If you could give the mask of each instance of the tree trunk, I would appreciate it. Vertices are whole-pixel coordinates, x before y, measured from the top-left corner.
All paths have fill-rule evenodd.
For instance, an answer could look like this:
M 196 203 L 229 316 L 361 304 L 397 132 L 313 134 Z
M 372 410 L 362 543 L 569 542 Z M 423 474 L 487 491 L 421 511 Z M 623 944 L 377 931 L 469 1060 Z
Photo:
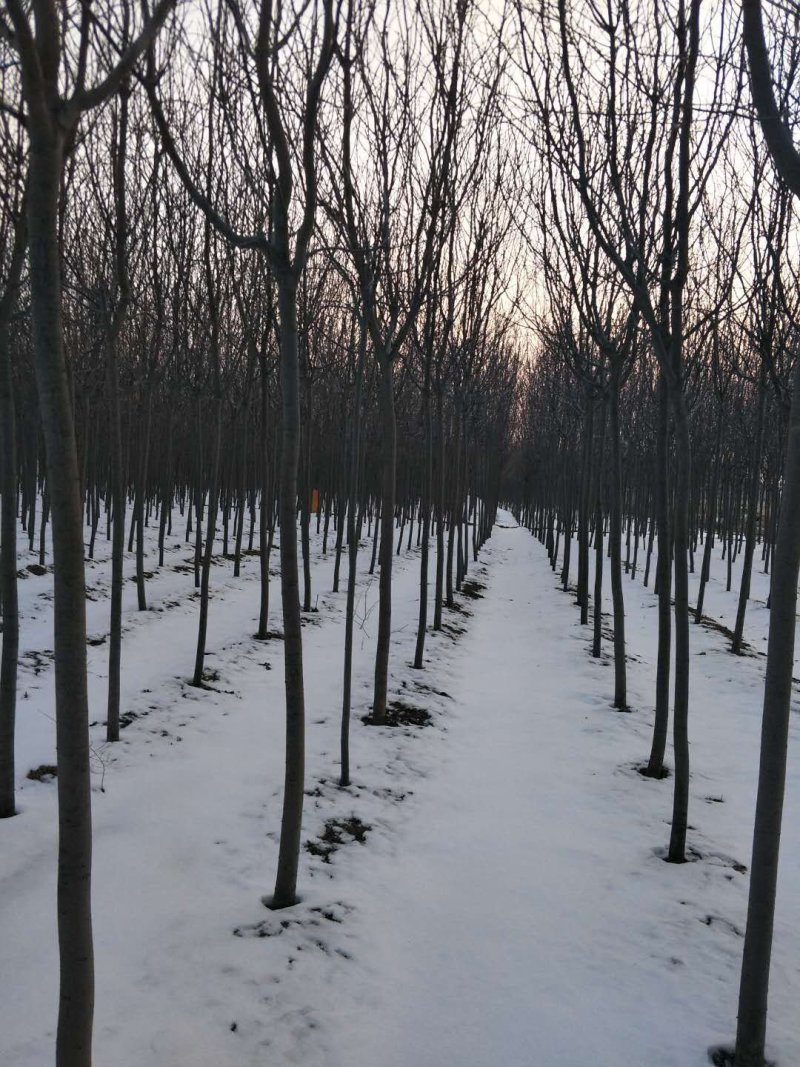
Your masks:
M 282 440 L 280 478 L 280 546 L 282 610 L 283 616 L 286 710 L 286 750 L 284 794 L 278 864 L 274 895 L 271 902 L 273 909 L 295 904 L 304 793 L 305 719 L 301 616 L 300 608 L 296 520 L 298 467 L 300 446 L 300 403 L 296 293 L 296 282 L 285 277 L 278 277 L 278 292 L 282 410 Z
M 598 659 L 601 654 L 602 626 L 603 545 L 603 495 L 606 409 L 605 402 L 601 400 L 600 421 L 597 438 L 597 471 L 595 487 L 595 566 L 593 608 L 593 640 L 592 655 Z
M 389 657 L 391 633 L 391 588 L 393 553 L 393 528 L 395 501 L 396 433 L 392 360 L 384 356 L 380 363 L 380 403 L 383 440 L 382 467 L 383 471 L 379 587 L 379 615 L 374 684 L 373 718 L 377 725 L 385 722 L 388 685 Z
M 272 524 L 272 485 L 267 427 L 269 407 L 265 360 L 261 359 L 261 501 L 259 531 L 260 595 L 259 623 L 256 638 L 260 640 L 266 640 L 268 632 L 269 596 L 269 553 Z
M 723 422 L 722 411 L 720 407 L 716 437 L 711 488 L 709 492 L 708 511 L 706 526 L 706 538 L 704 547 L 695 617 L 696 624 L 702 621 L 705 591 L 710 574 L 710 567 L 717 513 L 717 499 L 719 491 L 719 481 L 721 461 L 721 449 Z
M 108 686 L 106 737 L 109 742 L 119 741 L 123 572 L 123 561 L 125 542 L 125 490 L 123 482 L 122 443 L 117 357 L 115 339 L 109 337 L 107 357 L 109 401 L 111 463 L 112 541 L 112 563 L 110 603 L 109 673 Z
M 19 637 L 19 622 L 17 584 L 17 471 L 16 424 L 10 356 L 8 322 L 0 322 L 0 493 L 1 497 L 0 532 L 0 599 L 2 603 L 2 658 L 0 662 L 0 819 L 15 815 L 15 722 Z
M 425 433 L 425 461 L 420 518 L 422 533 L 420 568 L 420 601 L 414 663 L 416 669 L 422 669 L 427 624 L 428 596 L 429 541 L 433 470 L 433 433 L 430 388 L 430 365 L 431 357 L 429 352 L 426 356 L 426 382 L 423 394 Z
M 675 672 L 673 726 L 673 743 L 675 758 L 673 813 L 668 857 L 671 862 L 684 862 L 688 812 L 689 786 L 689 752 L 688 727 L 690 650 L 689 642 L 688 589 L 688 546 L 691 452 L 688 417 L 683 392 L 677 392 L 673 397 L 676 463 L 674 551 L 675 583 L 674 615 L 675 621 Z
M 33 342 L 37 385 L 46 446 L 47 474 L 51 497 L 54 573 L 54 639 L 59 828 L 58 849 L 58 932 L 60 963 L 60 986 L 56 1052 L 56 1067 L 90 1067 L 94 992 L 93 944 L 91 918 L 91 872 L 92 850 L 86 647 L 85 581 L 82 502 L 74 421 L 63 345 L 58 210 L 63 154 L 63 135 L 58 131 L 42 129 L 32 121 L 29 127 L 30 145 L 28 214 Z
M 240 460 L 241 467 L 238 491 L 238 509 L 236 519 L 234 561 L 234 577 L 240 577 L 242 546 L 247 496 L 247 453 L 249 422 L 249 402 L 245 402 L 242 420 L 242 444 Z
M 731 650 L 735 654 L 739 654 L 742 646 L 745 617 L 750 590 L 753 559 L 756 542 L 760 479 L 763 450 L 764 426 L 767 392 L 766 387 L 764 363 L 762 361 L 762 369 L 759 382 L 759 388 L 755 453 L 751 470 L 747 506 L 747 513 L 745 539 L 745 548 L 738 603 L 737 614 Z
M 303 611 L 311 612 L 311 584 L 310 549 L 310 513 L 312 489 L 311 482 L 311 431 L 312 389 L 310 379 L 306 384 L 306 394 L 307 400 L 306 409 L 305 432 L 301 434 L 301 455 L 303 462 L 303 475 L 300 480 L 301 486 L 300 497 L 301 537 L 303 568 Z
M 656 577 L 658 604 L 658 635 L 655 712 L 653 735 L 650 755 L 646 772 L 649 777 L 662 777 L 669 722 L 669 692 L 671 661 L 671 538 L 668 505 L 669 499 L 669 402 L 665 380 L 661 376 L 658 387 L 658 422 L 655 491 L 654 495 L 658 544 L 657 550 Z
M 590 450 L 592 435 L 594 405 L 587 387 L 582 456 L 579 513 L 579 553 L 578 598 L 581 625 L 586 625 L 588 621 L 588 571 L 589 549 L 589 504 L 591 492 L 590 457 Z
M 218 395 L 215 399 L 215 436 L 211 475 L 208 498 L 207 527 L 202 566 L 200 607 L 195 665 L 192 684 L 200 687 L 203 683 L 203 675 L 207 630 L 210 580 L 210 574 L 216 530 L 216 521 L 218 506 L 220 458 L 222 429 L 222 401 Z
M 357 571 L 358 539 L 355 516 L 359 477 L 362 384 L 366 359 L 367 337 L 365 324 L 361 321 L 360 328 L 358 364 L 356 374 L 349 478 L 347 512 L 348 538 L 348 572 L 342 712 L 340 740 L 341 761 L 340 784 L 344 788 L 350 784 L 349 728 L 350 724 L 354 612 Z M 342 516 L 340 511 L 339 521 L 341 526 Z
M 437 391 L 438 468 L 437 489 L 437 545 L 435 598 L 433 627 L 434 631 L 441 630 L 442 621 L 444 570 L 444 523 L 445 501 L 445 440 L 441 392 Z
M 611 468 L 611 499 L 609 536 L 611 543 L 611 581 L 614 623 L 614 648 L 615 682 L 614 707 L 620 710 L 627 710 L 625 632 L 625 620 L 621 562 L 622 516 L 622 490 L 619 417 L 620 364 L 617 357 L 612 364 L 610 390 Z
M 461 439 L 461 421 L 459 413 L 452 416 L 455 423 L 455 437 L 453 443 L 453 486 L 449 511 L 449 522 L 446 569 L 446 603 L 448 608 L 453 608 L 455 603 L 454 598 L 453 565 L 455 546 L 455 536 L 460 488 L 459 483 Z
M 144 503 L 147 487 L 147 479 L 149 463 L 149 453 L 152 411 L 152 384 L 148 382 L 146 388 L 144 430 L 141 451 L 138 482 L 136 490 L 135 503 L 136 543 L 136 577 L 138 610 L 142 611 L 147 610 L 144 569 Z
M 751 866 L 748 908 L 739 996 L 735 1064 L 739 1067 L 764 1067 L 764 1058 L 770 966 L 785 782 L 795 644 L 798 573 L 800 569 L 800 363 L 795 364 L 793 391 L 785 459 L 783 491 L 777 539 L 774 553 L 768 645 L 762 720 L 760 761 Z

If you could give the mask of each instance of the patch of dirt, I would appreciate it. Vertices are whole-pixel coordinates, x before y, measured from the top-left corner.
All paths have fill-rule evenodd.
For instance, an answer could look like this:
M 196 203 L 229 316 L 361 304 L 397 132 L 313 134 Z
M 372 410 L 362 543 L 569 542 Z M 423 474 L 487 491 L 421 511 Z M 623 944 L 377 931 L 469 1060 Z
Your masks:
M 58 772 L 57 766 L 43 764 L 38 767 L 29 770 L 26 777 L 31 780 L 43 782 L 50 782 L 57 776 Z
M 637 767 L 637 771 L 642 777 L 654 780 L 664 780 L 670 776 L 670 769 L 666 766 L 662 766 L 660 773 L 655 775 L 649 773 L 647 765 L 642 765 Z
M 343 902 L 335 902 L 325 907 L 311 907 L 306 914 L 287 914 L 283 909 L 273 912 L 267 918 L 256 923 L 234 928 L 233 935 L 240 938 L 264 938 L 278 936 L 289 930 L 303 931 L 308 928 L 317 929 L 324 928 L 324 924 L 341 925 L 353 909 Z M 313 943 L 324 951 L 328 951 L 327 946 L 313 939 Z M 343 951 L 336 949 L 337 953 L 349 958 Z M 269 906 L 265 898 L 264 903 Z
M 473 579 L 468 579 L 462 583 L 461 593 L 465 596 L 471 599 L 483 599 L 486 589 L 485 585 Z
M 44 669 L 48 668 L 54 657 L 53 651 L 48 649 L 41 650 L 30 650 L 20 655 L 19 660 L 21 666 L 28 669 L 32 669 L 34 674 L 38 676 Z
M 305 841 L 305 849 L 312 854 L 320 857 L 324 862 L 329 863 L 331 854 L 343 845 L 356 841 L 363 844 L 372 827 L 364 822 L 358 817 L 354 815 L 346 818 L 332 818 L 326 822 L 322 832 L 317 839 Z
M 234 690 L 219 687 L 211 684 L 220 681 L 220 674 L 218 670 L 211 668 L 204 668 L 200 683 L 195 683 L 193 679 L 186 682 L 189 688 L 227 695 L 237 695 Z
M 735 632 L 719 621 L 706 615 L 702 615 L 699 625 L 710 631 L 718 633 L 725 637 L 730 644 L 733 640 Z M 753 646 L 743 639 L 740 648 L 738 655 L 756 658 L 765 656 L 765 654 L 754 649 Z M 696 618 L 696 607 L 689 605 L 689 613 L 693 620 Z
M 443 690 L 440 690 L 427 683 L 421 682 L 415 680 L 414 683 L 415 688 L 421 692 L 425 693 L 429 693 L 436 696 L 450 700 L 454 699 L 450 694 Z
M 736 925 L 720 916 L 709 914 L 699 920 L 700 922 L 709 927 L 713 925 L 718 925 L 732 933 L 739 938 L 743 937 L 743 933 Z
M 457 601 L 454 600 L 452 604 L 447 606 L 447 610 L 466 617 L 471 617 L 472 613 L 464 606 Z
M 367 725 L 379 725 L 393 727 L 409 726 L 424 727 L 432 725 L 432 717 L 429 712 L 422 708 L 400 701 L 393 701 L 387 705 L 385 721 L 381 723 L 377 722 L 372 715 L 362 717 L 362 722 Z
M 736 1062 L 735 1055 L 735 1051 L 733 1046 L 715 1046 L 708 1049 L 708 1054 L 709 1062 L 716 1067 L 735 1067 Z M 764 1059 L 765 1067 L 776 1067 L 775 1061 Z
M 413 794 L 412 790 L 403 791 L 394 789 L 390 787 L 384 787 L 371 790 L 376 797 L 395 803 L 400 803 Z
M 253 634 L 253 639 L 259 641 L 266 641 L 275 640 L 282 641 L 284 640 L 284 636 L 283 632 L 274 630 L 268 630 L 265 637 L 261 637 L 257 634 Z
M 32 574 L 38 576 L 42 576 L 47 574 L 47 567 L 36 563 L 32 563 L 27 565 L 26 570 Z
M 708 1051 L 709 1062 L 716 1067 L 731 1067 L 735 1064 L 734 1051 L 732 1047 L 720 1047 L 710 1048 Z
M 721 853 L 707 853 L 705 858 L 710 863 L 716 866 L 720 866 L 731 869 L 737 873 L 742 874 L 746 874 L 748 870 L 747 866 L 735 858 Z
M 442 623 L 441 631 L 451 638 L 454 642 L 466 633 L 466 628 L 452 623 Z

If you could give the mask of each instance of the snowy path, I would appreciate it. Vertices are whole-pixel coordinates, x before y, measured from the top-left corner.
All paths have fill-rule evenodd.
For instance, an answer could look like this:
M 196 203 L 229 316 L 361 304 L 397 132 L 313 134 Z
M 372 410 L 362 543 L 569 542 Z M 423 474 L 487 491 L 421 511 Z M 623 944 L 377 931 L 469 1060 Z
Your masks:
M 446 758 L 405 831 L 398 864 L 379 866 L 368 875 L 373 891 L 360 905 L 364 964 L 375 976 L 362 1017 L 346 1018 L 326 1062 L 357 1067 L 494 1067 L 580 1067 L 691 1067 L 707 1063 L 706 1046 L 731 1037 L 734 1021 L 746 879 L 730 865 L 748 855 L 729 856 L 701 838 L 699 826 L 725 805 L 708 802 L 707 767 L 697 767 L 692 811 L 695 846 L 702 839 L 703 861 L 676 868 L 661 861 L 670 811 L 670 782 L 644 781 L 633 768 L 647 753 L 650 716 L 615 714 L 601 688 L 610 684 L 611 668 L 590 660 L 572 602 L 556 586 L 542 549 L 526 531 L 500 528 L 495 533 L 489 587 L 460 645 L 460 683 L 453 685 Z M 797 928 L 790 918 L 789 935 L 777 952 L 771 1033 L 780 1032 L 784 1064 L 800 1063 L 800 1036 L 786 987 L 798 993 Z M 795 851 L 781 893 L 796 917 L 797 832 L 786 847 Z M 652 671 L 632 664 L 632 690 L 649 711 L 646 693 Z M 745 820 L 733 817 L 742 848 L 749 844 L 751 792 L 742 797 Z M 694 707 L 699 717 L 709 679 L 697 676 Z M 752 707 L 744 742 L 754 744 L 758 706 Z M 741 762 L 753 773 L 755 749 L 740 746 Z M 717 637 L 698 630 L 697 646 Z M 797 789 L 793 790 L 789 818 L 797 811 Z M 625 588 L 633 603 L 642 587 Z M 634 649 L 642 635 L 632 626 Z
M 187 687 L 196 623 L 191 581 L 182 562 L 152 579 L 153 612 L 126 611 L 125 707 L 139 715 L 113 750 L 98 744 L 94 902 L 97 961 L 96 1063 L 112 1067 L 692 1067 L 707 1067 L 705 1048 L 733 1036 L 756 776 L 763 657 L 731 657 L 722 634 L 693 626 L 691 839 L 697 861 L 676 868 L 663 862 L 671 808 L 671 781 L 644 781 L 636 770 L 649 748 L 655 653 L 655 597 L 638 582 L 625 581 L 631 715 L 610 709 L 612 669 L 607 656 L 593 661 L 572 597 L 561 592 L 540 545 L 505 513 L 469 578 L 484 595 L 459 598 L 441 633 L 428 635 L 426 671 L 411 670 L 418 596 L 417 549 L 395 560 L 391 696 L 432 714 L 428 728 L 374 728 L 361 724 L 371 696 L 377 583 L 365 574 L 370 552 L 362 552 L 354 687 L 352 788 L 336 787 L 344 595 L 328 593 L 332 563 L 314 539 L 314 584 L 320 611 L 306 620 L 308 758 L 300 905 L 284 913 L 267 913 L 259 901 L 274 876 L 283 758 L 283 675 L 280 643 L 252 641 L 258 587 L 256 561 L 249 559 L 240 583 L 215 569 L 208 663 L 220 676 L 209 691 Z M 22 816 L 3 825 L 0 865 L 0 1066 L 42 1067 L 52 1061 L 57 969 L 54 902 L 55 785 L 22 781 Z M 794 717 L 775 946 L 769 1035 L 782 1067 L 800 1065 L 800 950 L 800 730 Z M 52 726 L 46 718 L 50 667 L 29 676 L 21 717 L 21 754 L 52 760 Z M 26 649 L 47 646 L 46 578 L 27 585 Z M 366 827 L 363 845 L 348 837 L 326 854 L 326 833 L 355 819 Z M 92 648 L 93 708 L 102 707 L 105 646 Z M 101 633 L 106 610 L 99 566 L 94 628 Z
M 602 955 L 582 948 L 595 943 L 598 930 L 582 929 L 581 912 L 601 932 L 606 923 L 590 879 L 564 884 L 562 871 L 553 867 L 553 851 L 561 849 L 564 821 L 580 786 L 581 767 L 592 766 L 592 737 L 578 733 L 570 742 L 571 756 L 567 760 L 552 729 L 559 690 L 574 668 L 569 645 L 547 623 L 560 604 L 534 603 L 515 556 L 535 553 L 534 542 L 522 531 L 496 531 L 499 548 L 491 583 L 462 644 L 463 680 L 451 691 L 455 699 L 446 766 L 431 788 L 435 795 L 408 829 L 401 884 L 387 880 L 367 907 L 374 952 L 385 961 L 380 981 L 384 1010 L 368 1031 L 350 1034 L 353 1063 L 389 1067 L 542 1063 L 595 1063 L 604 992 Z M 597 1000 L 584 988 L 580 1006 L 575 1001 L 573 960 L 585 954 L 597 977 Z M 590 832 L 600 844 L 603 829 L 600 821 Z

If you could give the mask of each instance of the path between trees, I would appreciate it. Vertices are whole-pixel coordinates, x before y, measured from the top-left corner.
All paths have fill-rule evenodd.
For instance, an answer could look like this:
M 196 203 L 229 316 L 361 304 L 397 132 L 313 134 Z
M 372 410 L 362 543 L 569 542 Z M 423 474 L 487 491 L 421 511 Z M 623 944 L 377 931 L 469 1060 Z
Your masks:
M 378 863 L 368 877 L 374 891 L 359 905 L 363 963 L 375 978 L 362 1013 L 331 1018 L 335 1039 L 328 1063 L 389 1067 L 514 1067 L 659 1065 L 685 1067 L 707 1063 L 705 1047 L 727 1034 L 735 1003 L 747 879 L 735 866 L 749 859 L 750 816 L 736 830 L 738 852 L 726 853 L 731 820 L 714 821 L 737 789 L 748 812 L 756 768 L 758 703 L 747 712 L 743 737 L 728 739 L 749 782 L 722 782 L 705 760 L 708 722 L 696 725 L 698 765 L 692 799 L 693 844 L 703 858 L 679 868 L 661 860 L 668 833 L 671 784 L 640 779 L 634 764 L 644 759 L 649 725 L 651 664 L 633 663 L 634 715 L 611 710 L 612 667 L 588 657 L 589 634 L 580 630 L 573 601 L 557 588 L 542 548 L 523 528 L 497 528 L 492 541 L 491 581 L 463 640 L 443 764 L 424 786 L 424 800 L 406 827 L 395 864 Z M 799 991 L 796 926 L 779 964 L 773 1028 L 783 1052 L 800 1052 L 800 1033 L 780 978 Z M 695 719 L 723 719 L 725 693 L 717 689 L 717 706 L 706 704 L 717 665 L 714 660 L 710 678 L 696 677 Z M 639 599 L 655 598 L 638 584 L 625 587 L 631 603 L 634 654 L 647 648 Z M 794 866 L 780 887 L 785 922 L 797 876 L 795 840 Z M 697 633 L 695 650 L 705 652 L 711 636 Z
M 371 691 L 376 584 L 364 575 L 358 601 L 352 788 L 336 786 L 344 594 L 324 594 L 306 628 L 309 724 L 301 904 L 272 914 L 259 903 L 274 874 L 282 762 L 281 643 L 251 640 L 258 576 L 247 577 L 252 593 L 230 591 L 212 602 L 209 666 L 216 676 L 206 692 L 163 677 L 164 615 L 139 616 L 126 663 L 133 710 L 148 712 L 126 729 L 121 747 L 98 752 L 108 763 L 103 792 L 95 791 L 95 922 L 98 969 L 96 1062 L 125 1067 L 474 1067 L 704 1067 L 706 1046 L 732 1038 L 745 908 L 757 756 L 763 660 L 729 655 L 723 635 L 693 627 L 691 844 L 699 858 L 681 868 L 664 864 L 672 783 L 643 780 L 635 770 L 649 752 L 655 648 L 655 597 L 638 582 L 625 582 L 629 629 L 631 715 L 612 711 L 612 665 L 589 657 L 590 628 L 581 628 L 572 596 L 560 590 L 543 548 L 505 513 L 469 578 L 472 590 L 446 618 L 446 631 L 430 637 L 427 670 L 411 670 L 419 586 L 413 551 L 396 572 L 391 694 L 432 714 L 429 728 L 374 728 L 361 724 Z M 54 784 L 26 783 L 23 815 L 8 822 L 0 882 L 0 943 L 11 980 L 0 1006 L 0 1063 L 40 1067 L 52 1056 L 56 969 L 53 881 Z M 785 1066 L 800 1062 L 798 934 L 800 927 L 800 769 L 794 719 L 769 1035 Z M 42 713 L 45 691 L 32 689 L 26 716 Z M 329 582 L 330 558 L 315 565 L 317 589 Z M 189 654 L 176 657 L 176 672 L 189 671 Z

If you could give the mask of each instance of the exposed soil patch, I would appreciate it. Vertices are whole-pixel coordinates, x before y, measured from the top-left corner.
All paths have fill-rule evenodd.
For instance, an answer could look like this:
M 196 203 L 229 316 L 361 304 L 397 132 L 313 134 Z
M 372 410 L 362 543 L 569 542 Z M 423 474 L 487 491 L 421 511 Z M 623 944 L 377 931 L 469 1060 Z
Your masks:
M 470 617 L 473 614 L 468 609 L 457 601 L 454 600 L 452 604 L 447 606 L 447 610 L 466 617 Z
M 432 718 L 429 712 L 422 708 L 399 701 L 394 701 L 387 705 L 385 722 L 377 723 L 372 715 L 362 717 L 362 722 L 368 725 L 381 725 L 393 727 L 408 726 L 425 727 L 432 724 Z
M 709 927 L 713 925 L 720 926 L 726 929 L 738 937 L 742 937 L 743 933 L 736 925 L 720 916 L 709 914 L 699 920 L 704 924 Z
M 473 579 L 470 579 L 463 582 L 461 592 L 465 596 L 471 599 L 483 599 L 486 589 L 485 585 Z
M 36 768 L 29 770 L 26 777 L 31 780 L 43 782 L 50 782 L 57 776 L 58 772 L 57 766 L 43 764 Z
M 192 680 L 186 683 L 189 687 L 200 690 L 228 695 L 236 695 L 235 691 L 219 687 L 211 684 L 220 681 L 220 672 L 212 668 L 205 668 L 202 673 L 202 677 L 199 683 Z M 213 655 L 213 653 L 207 653 L 207 655 Z
M 466 629 L 464 627 L 451 623 L 442 623 L 441 631 L 451 638 L 451 640 L 457 640 L 466 633 Z
M 423 682 L 414 681 L 415 688 L 421 692 L 431 694 L 445 699 L 452 700 L 453 698 L 450 694 L 443 690 L 438 689 L 431 685 Z
M 312 854 L 320 857 L 324 862 L 329 863 L 331 854 L 343 845 L 355 841 L 363 844 L 371 827 L 356 816 L 350 816 L 346 818 L 336 818 L 330 819 L 326 822 L 322 832 L 317 839 L 309 840 L 305 843 L 306 850 Z
M 20 665 L 28 669 L 32 669 L 34 674 L 38 676 L 43 670 L 49 668 L 54 656 L 53 651 L 48 649 L 41 650 L 30 650 L 20 655 L 19 659 Z
M 638 772 L 642 777 L 657 780 L 663 780 L 669 777 L 670 771 L 668 767 L 663 766 L 658 774 L 653 774 L 649 772 L 647 765 L 642 765 L 637 768 Z
M 740 874 L 746 874 L 748 870 L 747 866 L 733 857 L 727 855 L 716 853 L 707 853 L 706 858 L 708 862 L 728 868 Z
M 274 630 L 268 630 L 265 637 L 261 637 L 257 634 L 252 635 L 254 640 L 263 641 L 277 640 L 282 641 L 284 640 L 284 636 L 283 632 Z
M 719 1047 L 709 1049 L 709 1062 L 716 1067 L 732 1067 L 735 1063 L 734 1052 L 733 1048 L 727 1047 Z
M 341 925 L 352 910 L 351 906 L 341 902 L 335 902 L 325 907 L 314 907 L 303 913 L 288 915 L 282 910 L 275 912 L 265 919 L 256 923 L 234 928 L 233 935 L 242 938 L 264 938 L 278 936 L 289 930 L 300 932 L 309 929 L 324 929 L 326 924 Z M 329 947 L 315 940 L 313 944 L 327 952 Z M 341 950 L 336 950 L 338 954 L 345 955 Z
M 710 1063 L 716 1067 L 735 1067 L 736 1062 L 733 1046 L 718 1046 L 709 1048 L 708 1053 Z M 765 1067 L 776 1067 L 775 1061 L 765 1060 Z
M 413 794 L 412 790 L 403 791 L 394 789 L 390 787 L 385 787 L 372 790 L 374 796 L 396 803 L 400 803 Z
M 732 642 L 734 637 L 733 630 L 717 620 L 703 614 L 699 624 L 706 629 L 720 634 L 726 638 L 728 642 Z M 739 655 L 753 657 L 763 657 L 764 653 L 758 651 L 744 639 L 741 642 Z M 696 607 L 690 605 L 689 612 L 693 619 L 696 617 Z

